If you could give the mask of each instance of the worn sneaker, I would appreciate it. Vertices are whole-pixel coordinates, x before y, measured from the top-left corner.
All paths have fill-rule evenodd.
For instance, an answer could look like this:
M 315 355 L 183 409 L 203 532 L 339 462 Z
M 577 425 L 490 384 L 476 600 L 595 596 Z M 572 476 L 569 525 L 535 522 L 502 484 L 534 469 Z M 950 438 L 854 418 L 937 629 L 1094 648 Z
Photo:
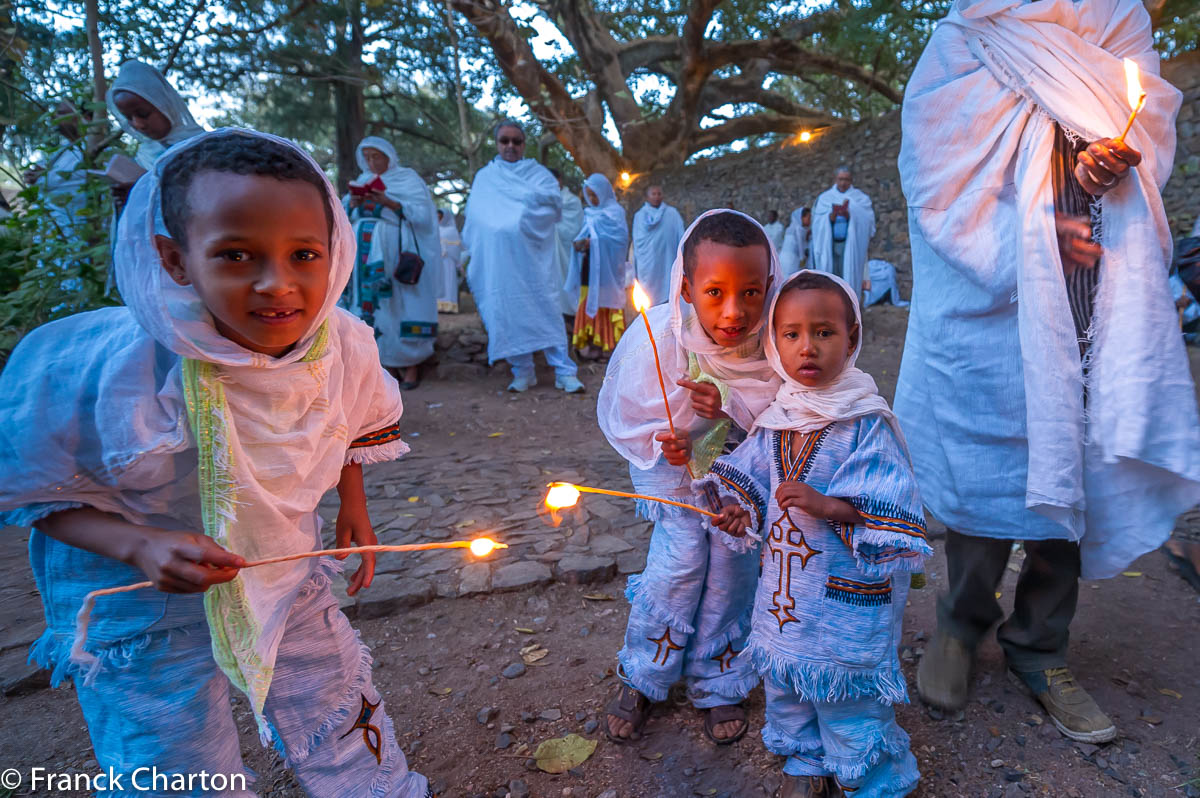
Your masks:
M 1104 714 L 1090 696 L 1078 683 L 1068 668 L 1060 667 L 1030 672 L 1009 671 L 1010 679 L 1027 694 L 1035 697 L 1044 708 L 1057 728 L 1067 737 L 1076 741 L 1095 744 L 1110 742 L 1118 735 L 1114 722 Z
M 962 641 L 939 630 L 926 647 L 918 668 L 917 677 L 918 693 L 924 702 L 941 710 L 956 711 L 964 708 L 968 699 L 968 682 L 972 659 L 972 653 Z
M 569 394 L 580 393 L 584 391 L 585 387 L 575 376 L 569 375 L 556 377 L 555 387 Z
M 537 385 L 537 377 L 534 375 L 529 377 L 515 376 L 506 389 L 510 392 L 524 392 Z
M 828 777 L 812 776 L 795 776 L 784 774 L 782 786 L 776 794 L 777 798 L 836 798 L 842 794 L 835 784 L 834 780 Z

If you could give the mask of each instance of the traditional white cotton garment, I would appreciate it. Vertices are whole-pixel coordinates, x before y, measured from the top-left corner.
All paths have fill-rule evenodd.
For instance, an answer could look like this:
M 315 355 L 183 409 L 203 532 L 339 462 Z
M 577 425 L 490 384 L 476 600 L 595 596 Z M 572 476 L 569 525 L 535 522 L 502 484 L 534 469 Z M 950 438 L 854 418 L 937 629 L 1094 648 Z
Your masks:
M 1194 392 L 1167 278 L 1172 244 L 1159 190 L 1171 172 L 1180 93 L 1160 77 L 1148 14 L 1138 0 L 1064 0 L 959 2 L 932 35 L 905 92 L 900 173 L 909 208 L 915 286 L 907 342 L 896 399 L 928 507 L 938 519 L 962 533 L 998 538 L 1081 540 L 1083 577 L 1108 577 L 1167 538 L 1177 514 L 1200 502 L 1200 434 Z M 1104 250 L 1089 342 L 1086 381 L 1056 238 L 1051 162 L 1057 122 L 1069 135 L 1090 141 L 1118 134 L 1128 117 L 1123 57 L 1137 62 L 1147 100 L 1126 140 L 1144 159 L 1096 208 Z
M 677 209 L 663 202 L 656 208 L 647 202 L 635 213 L 633 221 L 633 261 L 635 276 L 654 305 L 665 303 L 670 295 L 671 267 L 685 228 L 682 217 Z
M 588 239 L 588 278 L 585 311 L 588 317 L 596 318 L 601 307 L 621 310 L 625 305 L 624 278 L 627 252 L 629 247 L 629 229 L 624 210 L 617 201 L 611 184 L 603 174 L 595 173 L 587 178 L 584 185 L 596 195 L 598 201 L 594 205 L 585 192 L 588 205 L 584 210 L 584 225 L 575 240 Z M 569 292 L 580 298 L 583 253 L 576 251 L 572 255 L 571 270 L 564 287 Z
M 363 139 L 356 149 L 356 160 L 361 172 L 353 184 L 365 186 L 377 178 L 385 184 L 384 194 L 390 199 L 400 203 L 402 216 L 391 209 L 366 204 L 351 211 L 359 248 L 358 269 L 350 284 L 350 306 L 362 316 L 362 298 L 367 292 L 362 290 L 370 281 L 369 276 L 382 274 L 389 288 L 374 295 L 373 323 L 377 334 L 380 359 L 384 366 L 399 368 L 420 364 L 432 355 L 437 334 L 437 296 L 441 287 L 440 259 L 441 245 L 435 207 L 426 184 L 414 170 L 399 165 L 395 148 L 385 139 L 372 136 Z M 420 255 L 425 264 L 417 284 L 410 285 L 399 282 L 394 275 L 402 251 Z M 368 147 L 378 150 L 388 157 L 388 167 L 382 175 L 369 170 L 363 151 Z M 362 227 L 371 224 L 369 241 L 363 242 Z M 367 247 L 366 259 L 362 258 L 364 243 Z M 350 194 L 343 199 L 348 209 Z
M 566 347 L 566 333 L 559 310 L 562 283 L 555 259 L 556 225 L 562 218 L 562 198 L 556 178 L 543 166 L 530 158 L 508 163 L 498 156 L 477 173 L 467 202 L 463 241 L 471 257 L 467 269 L 468 281 L 488 334 L 488 363 L 557 346 Z
M 683 245 L 697 224 L 711 214 L 728 212 L 752 218 L 736 211 L 713 209 L 699 216 L 680 239 L 671 273 L 671 301 L 651 308 L 646 314 L 654 334 L 674 424 L 678 430 L 694 433 L 710 430 L 714 422 L 698 417 L 691 408 L 691 391 L 675 383 L 682 378 L 694 379 L 689 358 L 694 358 L 698 374 L 705 374 L 723 384 L 723 409 L 743 429 L 750 429 L 756 416 L 772 402 L 780 381 L 765 359 L 761 345 L 766 313 L 745 343 L 733 350 L 718 345 L 704 332 L 690 303 L 681 300 L 683 277 Z M 610 361 L 597 403 L 598 423 L 612 447 L 661 490 L 670 491 L 691 485 L 683 468 L 655 469 L 661 458 L 661 445 L 653 436 L 666 428 L 665 409 L 656 371 L 652 368 L 653 358 L 645 323 L 636 320 L 627 328 Z M 768 302 L 780 280 L 778 257 L 771 246 Z M 656 484 L 659 478 L 667 480 L 670 484 Z
M 845 192 L 840 192 L 835 184 L 819 196 L 812 211 L 812 261 L 809 268 L 839 275 L 861 293 L 870 239 L 875 233 L 875 216 L 870 198 L 858 188 L 852 186 Z M 848 200 L 850 213 L 841 263 L 834 263 L 834 226 L 828 217 L 834 205 L 841 205 Z
M 217 136 L 268 138 L 304 153 L 284 139 L 229 127 L 191 140 L 160 160 L 133 188 L 119 227 L 115 266 L 124 306 L 82 313 L 40 327 L 19 343 L 4 371 L 0 407 L 0 507 L 9 523 L 31 523 L 57 510 L 86 505 L 143 526 L 206 532 L 224 547 L 250 561 L 320 549 L 318 502 L 337 482 L 346 463 L 393 460 L 407 451 L 396 426 L 403 408 L 396 384 L 380 367 L 370 329 L 335 305 L 352 269 L 354 244 L 349 224 L 327 182 L 333 221 L 328 294 L 311 327 L 289 352 L 277 358 L 251 351 L 221 335 L 195 289 L 175 283 L 162 268 L 154 238 L 161 203 L 160 182 L 166 163 L 198 142 Z M 208 589 L 203 598 L 216 660 L 232 683 L 248 695 L 262 736 L 268 734 L 262 713 L 289 607 L 318 564 L 315 558 L 245 569 L 234 581 Z M 50 573 L 56 582 L 47 603 L 82 597 L 90 589 L 127 584 L 132 568 L 92 554 L 88 573 Z M 351 442 L 377 432 L 372 445 L 356 449 Z M 127 629 L 106 637 L 109 644 L 130 637 Z M 123 628 L 119 611 L 107 623 Z M 98 603 L 96 616 L 104 616 L 106 597 Z M 160 593 L 159 616 L 170 597 Z M 131 634 L 145 630 L 145 620 Z
M 562 206 L 562 216 L 556 227 L 556 263 L 560 273 L 560 284 L 562 288 L 559 292 L 562 314 L 568 316 L 573 316 L 576 312 L 579 300 L 578 291 L 572 293 L 566 286 L 571 269 L 574 242 L 584 224 L 584 209 L 580 198 L 565 185 L 561 190 Z
M 125 133 L 138 142 L 136 161 L 146 169 L 150 169 L 159 156 L 170 146 L 204 132 L 204 128 L 196 123 L 184 99 L 157 68 L 138 60 L 128 60 L 121 65 L 117 77 L 107 92 L 106 99 L 109 111 Z M 120 91 L 132 92 L 147 101 L 167 118 L 171 126 L 167 134 L 161 139 L 155 140 L 137 131 L 117 108 L 113 96 Z
M 442 277 L 439 298 L 438 296 L 439 309 L 444 305 L 446 310 L 453 312 L 458 311 L 459 290 L 464 253 L 460 234 L 453 213 L 445 211 L 439 225 L 439 233 L 441 245 L 441 271 Z
M 776 221 L 763 225 L 764 231 L 782 257 L 782 251 L 786 229 L 783 223 Z
M 785 232 L 783 245 L 780 251 L 781 269 L 785 277 L 795 273 L 803 266 L 812 267 L 812 255 L 811 250 L 812 242 L 811 227 L 804 225 L 802 221 L 803 209 L 798 207 L 791 215 L 790 222 Z
M 864 294 L 863 306 L 869 306 L 882 302 L 885 297 L 889 298 L 891 304 L 900 307 L 907 307 L 910 302 L 901 298 L 894 265 L 887 261 L 879 259 L 869 259 L 866 272 L 871 286 Z

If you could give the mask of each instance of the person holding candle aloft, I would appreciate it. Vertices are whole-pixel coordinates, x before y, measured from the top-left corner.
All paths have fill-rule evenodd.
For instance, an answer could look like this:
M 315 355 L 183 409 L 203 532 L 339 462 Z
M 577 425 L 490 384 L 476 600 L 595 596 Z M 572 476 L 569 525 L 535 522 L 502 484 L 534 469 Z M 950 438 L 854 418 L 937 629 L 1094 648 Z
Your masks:
M 772 404 L 756 418 L 751 435 L 732 453 L 719 457 L 696 487 L 726 506 L 712 524 L 727 533 L 721 539 L 733 549 L 762 555 L 750 635 L 737 659 L 749 662 L 764 679 L 766 722 L 761 736 L 769 751 L 787 757 L 779 798 L 835 795 L 835 787 L 860 798 L 904 796 L 920 778 L 906 733 L 896 724 L 893 705 L 908 699 L 898 656 L 901 621 L 911 574 L 933 553 L 926 539 L 922 503 L 899 425 L 871 377 L 853 365 L 863 345 L 858 290 L 835 276 L 805 269 L 784 281 L 767 317 L 766 358 L 783 381 Z
M 672 268 L 671 301 L 651 309 L 630 326 L 612 355 L 598 400 L 597 419 L 610 444 L 628 461 L 635 491 L 691 504 L 691 472 L 702 476 L 715 457 L 736 442 L 774 395 L 779 382 L 762 355 L 761 334 L 764 306 L 779 278 L 777 255 L 757 222 L 736 211 L 714 210 L 701 215 L 684 234 Z M 713 538 L 692 510 L 639 500 L 638 513 L 655 523 L 645 570 L 630 578 L 627 593 L 631 606 L 624 646 L 619 655 L 621 686 L 606 710 L 605 733 L 617 743 L 639 736 L 653 701 L 664 700 L 672 684 L 685 677 L 693 705 L 706 711 L 705 732 L 718 744 L 730 743 L 744 735 L 748 724 L 740 703 L 757 681 L 757 675 L 734 659 L 749 628 L 749 604 L 758 563 L 752 556 L 737 554 Z M 668 423 L 654 352 L 656 345 L 672 418 Z
M 197 136 L 165 153 L 135 186 L 121 221 L 114 266 L 125 306 L 79 314 L 38 328 L 16 347 L 0 379 L 0 519 L 6 524 L 33 525 L 29 553 L 48 622 L 31 655 L 59 681 L 71 675 L 100 767 L 126 775 L 139 766 L 177 773 L 245 774 L 230 702 L 230 684 L 245 694 L 263 742 L 275 742 L 309 795 L 383 794 L 419 798 L 429 793 L 425 778 L 409 770 L 371 676 L 371 659 L 329 589 L 338 563 L 313 557 L 240 570 L 249 562 L 321 549 L 318 501 L 335 485 L 342 500 L 334 533 L 339 546 L 376 544 L 363 489 L 362 464 L 393 460 L 408 451 L 397 428 L 403 405 L 395 382 L 381 367 L 370 328 L 335 306 L 354 265 L 354 240 L 346 214 L 318 165 L 291 142 L 251 131 L 227 129 Z M 76 659 L 70 653 L 77 611 L 87 593 L 147 579 L 156 587 L 100 597 L 91 616 L 88 644 Z M 370 585 L 375 554 L 368 554 L 350 580 L 350 593 Z
M 1159 191 L 1172 170 L 1179 91 L 1160 78 L 1149 16 L 1138 0 L 1039 0 L 1027 3 L 958 1 L 934 32 L 906 88 L 899 168 L 909 211 L 914 270 L 913 304 L 895 400 L 928 509 L 951 530 L 947 535 L 948 591 L 939 598 L 939 624 L 918 669 L 918 690 L 925 701 L 950 710 L 966 705 L 973 650 L 1003 613 L 994 595 L 1015 541 L 1024 541 L 1025 558 L 1010 615 L 996 633 L 1015 683 L 1033 693 L 1062 733 L 1095 744 L 1115 738 L 1118 730 L 1067 668 L 1068 634 L 1078 595 L 1078 579 L 1111 577 L 1166 540 L 1178 514 L 1200 502 L 1200 431 L 1192 382 L 1168 284 L 1171 238 Z M 1123 142 L 1114 141 L 1131 115 L 1124 58 L 1138 65 L 1147 100 Z

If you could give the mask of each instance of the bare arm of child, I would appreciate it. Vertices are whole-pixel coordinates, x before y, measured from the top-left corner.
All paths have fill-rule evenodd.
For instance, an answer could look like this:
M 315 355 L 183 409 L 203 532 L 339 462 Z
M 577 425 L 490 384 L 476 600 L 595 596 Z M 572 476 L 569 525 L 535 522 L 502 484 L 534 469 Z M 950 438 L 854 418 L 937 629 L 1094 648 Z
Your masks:
M 691 440 L 685 433 L 677 433 L 673 435 L 669 431 L 656 434 L 654 439 L 661 443 L 663 454 L 668 463 L 674 466 L 686 465 L 689 461 L 691 456 Z
M 376 545 L 378 541 L 370 520 L 366 500 L 361 464 L 355 463 L 343 467 L 337 489 L 340 501 L 340 506 L 336 522 L 335 542 L 336 548 L 348 548 L 352 542 L 358 546 Z M 359 590 L 371 586 L 375 569 L 375 553 L 365 553 L 360 555 L 362 562 L 351 578 L 347 591 L 348 595 L 355 595 Z M 341 554 L 336 558 L 343 561 L 350 554 Z
M 691 401 L 693 410 L 698 416 L 708 419 L 724 419 L 729 417 L 722 409 L 722 403 L 720 391 L 716 386 L 710 383 L 699 383 L 684 379 L 678 379 L 677 384 L 688 389 L 691 393 Z
M 797 481 L 782 481 L 776 491 L 776 499 L 780 508 L 784 510 L 796 508 L 815 518 L 849 524 L 864 524 L 864 519 L 850 503 L 838 498 L 826 496 L 805 483 Z
M 39 531 L 61 542 L 129 564 L 144 572 L 157 590 L 170 593 L 193 593 L 206 591 L 212 585 L 231 581 L 245 562 L 243 558 L 224 549 L 207 536 L 199 533 L 171 531 L 133 524 L 117 516 L 91 508 L 80 508 L 53 513 L 37 523 Z
M 751 524 L 750 514 L 746 509 L 736 504 L 732 504 L 723 506 L 717 517 L 711 520 L 712 524 L 731 536 L 740 538 L 746 536 L 746 530 Z

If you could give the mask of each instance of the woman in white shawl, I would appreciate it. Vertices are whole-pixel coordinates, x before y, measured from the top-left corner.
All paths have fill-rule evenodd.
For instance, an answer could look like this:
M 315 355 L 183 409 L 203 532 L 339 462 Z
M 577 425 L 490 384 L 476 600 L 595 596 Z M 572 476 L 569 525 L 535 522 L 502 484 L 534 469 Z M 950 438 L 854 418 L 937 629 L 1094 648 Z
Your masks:
M 461 269 L 464 253 L 460 234 L 456 225 L 454 215 L 438 208 L 439 232 L 441 244 L 441 257 L 442 279 L 438 301 L 438 312 L 458 313 L 459 288 L 461 280 Z
M 1193 385 L 1168 284 L 1171 241 L 1160 190 L 1172 170 L 1179 92 L 1160 77 L 1149 16 L 1139 0 L 957 1 L 932 36 L 906 89 L 899 168 L 909 211 L 915 287 L 896 401 L 928 509 L 952 530 L 946 541 L 952 592 L 942 598 L 938 633 L 921 663 L 917 685 L 925 700 L 952 708 L 966 703 L 972 649 L 1003 613 L 993 597 L 1013 540 L 1025 540 L 1026 562 L 1015 594 L 1015 612 L 997 631 L 1010 667 L 1045 706 L 1058 728 L 1071 738 L 1097 744 L 1118 733 L 1066 667 L 1068 633 L 1080 578 L 1111 577 L 1166 540 L 1178 514 L 1200 502 L 1200 433 Z M 1122 146 L 1107 138 L 1121 132 L 1129 113 L 1123 58 L 1137 63 L 1148 99 Z M 1055 214 L 1078 190 L 1102 233 L 1097 247 L 1086 219 L 1064 225 Z M 1082 318 L 1070 290 L 1078 273 L 1093 276 Z
M 580 352 L 581 357 L 594 360 L 614 349 L 625 328 L 623 309 L 625 305 L 624 278 L 626 259 L 629 246 L 629 230 L 625 212 L 616 199 L 611 183 L 604 175 L 597 173 L 586 178 L 583 191 L 588 205 L 584 210 L 584 225 L 575 240 L 570 272 L 565 287 L 569 292 L 578 293 L 579 300 L 572 343 Z
M 110 112 L 125 132 L 138 142 L 136 160 L 145 169 L 150 169 L 159 156 L 170 146 L 199 134 L 204 130 L 193 118 L 184 99 L 155 67 L 137 60 L 130 60 L 122 63 L 117 77 L 109 89 L 106 98 Z
M 354 226 L 357 246 L 356 268 L 345 298 L 349 308 L 375 328 L 382 365 L 399 372 L 402 390 L 411 390 L 419 385 L 419 365 L 432 355 L 437 334 L 437 297 L 441 284 L 441 244 L 435 208 L 424 180 L 413 170 L 399 165 L 396 150 L 384 139 L 372 136 L 364 138 L 355 152 L 360 173 L 343 199 Z M 415 283 L 401 282 L 396 275 L 402 252 L 417 255 L 424 262 Z

